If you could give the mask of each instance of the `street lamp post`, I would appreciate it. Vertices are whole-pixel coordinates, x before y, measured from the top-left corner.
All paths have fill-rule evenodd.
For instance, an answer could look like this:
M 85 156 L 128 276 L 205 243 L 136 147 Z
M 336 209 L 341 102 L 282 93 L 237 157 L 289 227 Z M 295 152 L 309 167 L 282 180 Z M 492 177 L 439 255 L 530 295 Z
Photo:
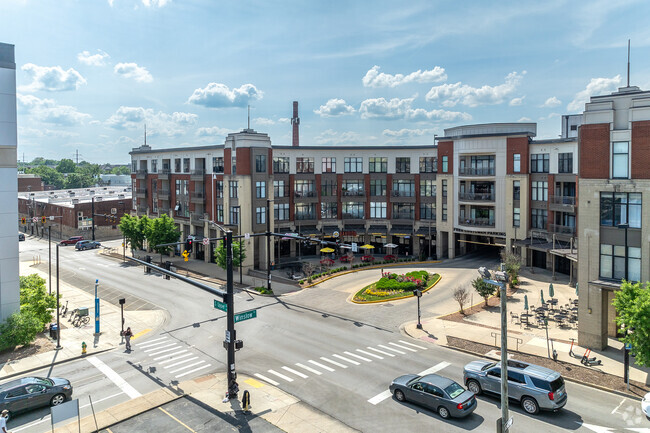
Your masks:
M 95 226 L 94 222 L 95 212 L 95 199 L 94 195 L 91 199 L 91 213 L 92 233 L 92 240 L 95 241 Z
M 49 284 L 49 293 L 51 296 L 52 290 L 52 269 L 51 264 L 52 258 L 51 237 L 51 228 L 52 227 L 48 226 L 48 250 L 49 258 L 48 262 Z
M 56 257 L 57 261 L 56 270 L 56 288 L 57 310 L 57 344 L 56 349 L 58 350 L 62 348 L 60 344 L 60 331 L 61 333 L 60 324 L 60 301 L 59 278 L 59 243 L 56 246 Z
M 266 252 L 267 258 L 267 288 L 270 292 L 272 291 L 271 284 L 271 225 L 270 208 L 270 204 L 271 200 L 267 198 L 266 215 L 266 220 L 267 230 L 266 234 L 267 242 L 267 248 Z
M 420 299 L 422 295 L 422 291 L 418 289 L 413 290 L 414 294 L 417 298 L 417 310 L 418 321 L 416 327 L 418 329 L 422 329 L 421 318 Z

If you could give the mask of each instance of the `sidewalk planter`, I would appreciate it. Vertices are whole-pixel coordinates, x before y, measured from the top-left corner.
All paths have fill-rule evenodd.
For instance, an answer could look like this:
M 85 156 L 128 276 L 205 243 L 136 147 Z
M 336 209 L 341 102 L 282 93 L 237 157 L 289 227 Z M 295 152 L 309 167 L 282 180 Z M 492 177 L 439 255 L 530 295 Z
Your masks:
M 431 274 L 424 270 L 414 271 L 402 275 L 388 272 L 382 274 L 382 278 L 377 282 L 367 286 L 356 293 L 352 299 L 352 302 L 361 304 L 368 303 L 384 302 L 412 297 L 414 289 L 419 289 L 424 292 L 432 288 L 440 280 L 441 276 L 437 273 Z

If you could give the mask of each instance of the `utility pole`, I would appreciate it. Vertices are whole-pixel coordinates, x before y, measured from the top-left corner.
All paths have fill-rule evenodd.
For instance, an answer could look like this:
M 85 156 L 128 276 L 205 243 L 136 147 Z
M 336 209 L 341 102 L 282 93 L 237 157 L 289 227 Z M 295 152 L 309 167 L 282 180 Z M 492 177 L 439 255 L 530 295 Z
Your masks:
M 56 272 L 56 277 L 57 281 L 56 288 L 57 310 L 57 342 L 56 351 L 62 348 L 60 344 L 60 331 L 61 333 L 60 324 L 60 304 L 59 271 L 59 243 L 56 246 L 56 257 L 57 261 Z
M 51 264 L 52 258 L 51 237 L 51 226 L 48 226 L 48 243 L 49 257 L 48 262 L 49 272 L 48 270 L 49 276 L 49 293 L 51 296 L 52 290 L 52 271 Z
M 267 199 L 266 216 L 267 230 L 266 234 L 267 242 L 267 284 L 267 288 L 270 292 L 272 291 L 271 284 L 271 255 L 270 242 L 271 232 L 270 203 L 271 199 Z
M 94 205 L 95 203 L 95 199 L 94 195 L 91 199 L 91 213 L 92 219 L 91 217 L 92 227 L 92 240 L 95 241 L 95 223 L 94 225 L 95 209 Z
M 228 366 L 227 364 L 228 376 L 228 399 L 237 399 L 238 387 L 236 380 L 237 377 L 235 369 L 235 345 L 236 335 L 234 325 L 234 292 L 232 250 L 232 231 L 228 230 L 225 233 L 226 263 L 227 279 L 226 295 L 227 313 L 227 330 L 226 334 L 227 354 Z

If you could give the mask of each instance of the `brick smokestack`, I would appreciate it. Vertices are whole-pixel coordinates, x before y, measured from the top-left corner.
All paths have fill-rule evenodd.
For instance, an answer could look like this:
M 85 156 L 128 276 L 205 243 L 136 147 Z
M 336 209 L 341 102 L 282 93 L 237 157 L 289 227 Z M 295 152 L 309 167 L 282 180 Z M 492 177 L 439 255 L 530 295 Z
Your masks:
M 293 101 L 293 117 L 291 118 L 292 130 L 292 146 L 299 147 L 299 129 L 300 119 L 298 116 L 298 101 Z

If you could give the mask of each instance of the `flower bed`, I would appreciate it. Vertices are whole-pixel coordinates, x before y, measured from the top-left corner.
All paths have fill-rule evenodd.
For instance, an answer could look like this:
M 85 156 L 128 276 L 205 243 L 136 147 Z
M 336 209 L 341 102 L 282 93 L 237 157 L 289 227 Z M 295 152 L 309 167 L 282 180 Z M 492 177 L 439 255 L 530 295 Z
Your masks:
M 407 274 L 399 274 L 387 272 L 383 273 L 381 279 L 374 283 L 365 287 L 355 294 L 353 300 L 359 303 L 379 301 L 384 301 L 409 296 L 413 296 L 413 289 L 427 290 L 433 286 L 440 278 L 440 274 L 430 274 L 424 270 L 408 272 Z
M 374 256 L 370 255 L 365 255 L 361 257 L 361 261 L 364 262 L 373 262 L 375 260 Z
M 384 256 L 383 259 L 385 262 L 396 262 L 397 260 L 397 256 L 390 254 L 388 254 Z
M 321 260 L 320 259 L 320 264 L 324 266 L 330 266 L 334 265 L 335 261 L 329 258 L 325 258 Z

